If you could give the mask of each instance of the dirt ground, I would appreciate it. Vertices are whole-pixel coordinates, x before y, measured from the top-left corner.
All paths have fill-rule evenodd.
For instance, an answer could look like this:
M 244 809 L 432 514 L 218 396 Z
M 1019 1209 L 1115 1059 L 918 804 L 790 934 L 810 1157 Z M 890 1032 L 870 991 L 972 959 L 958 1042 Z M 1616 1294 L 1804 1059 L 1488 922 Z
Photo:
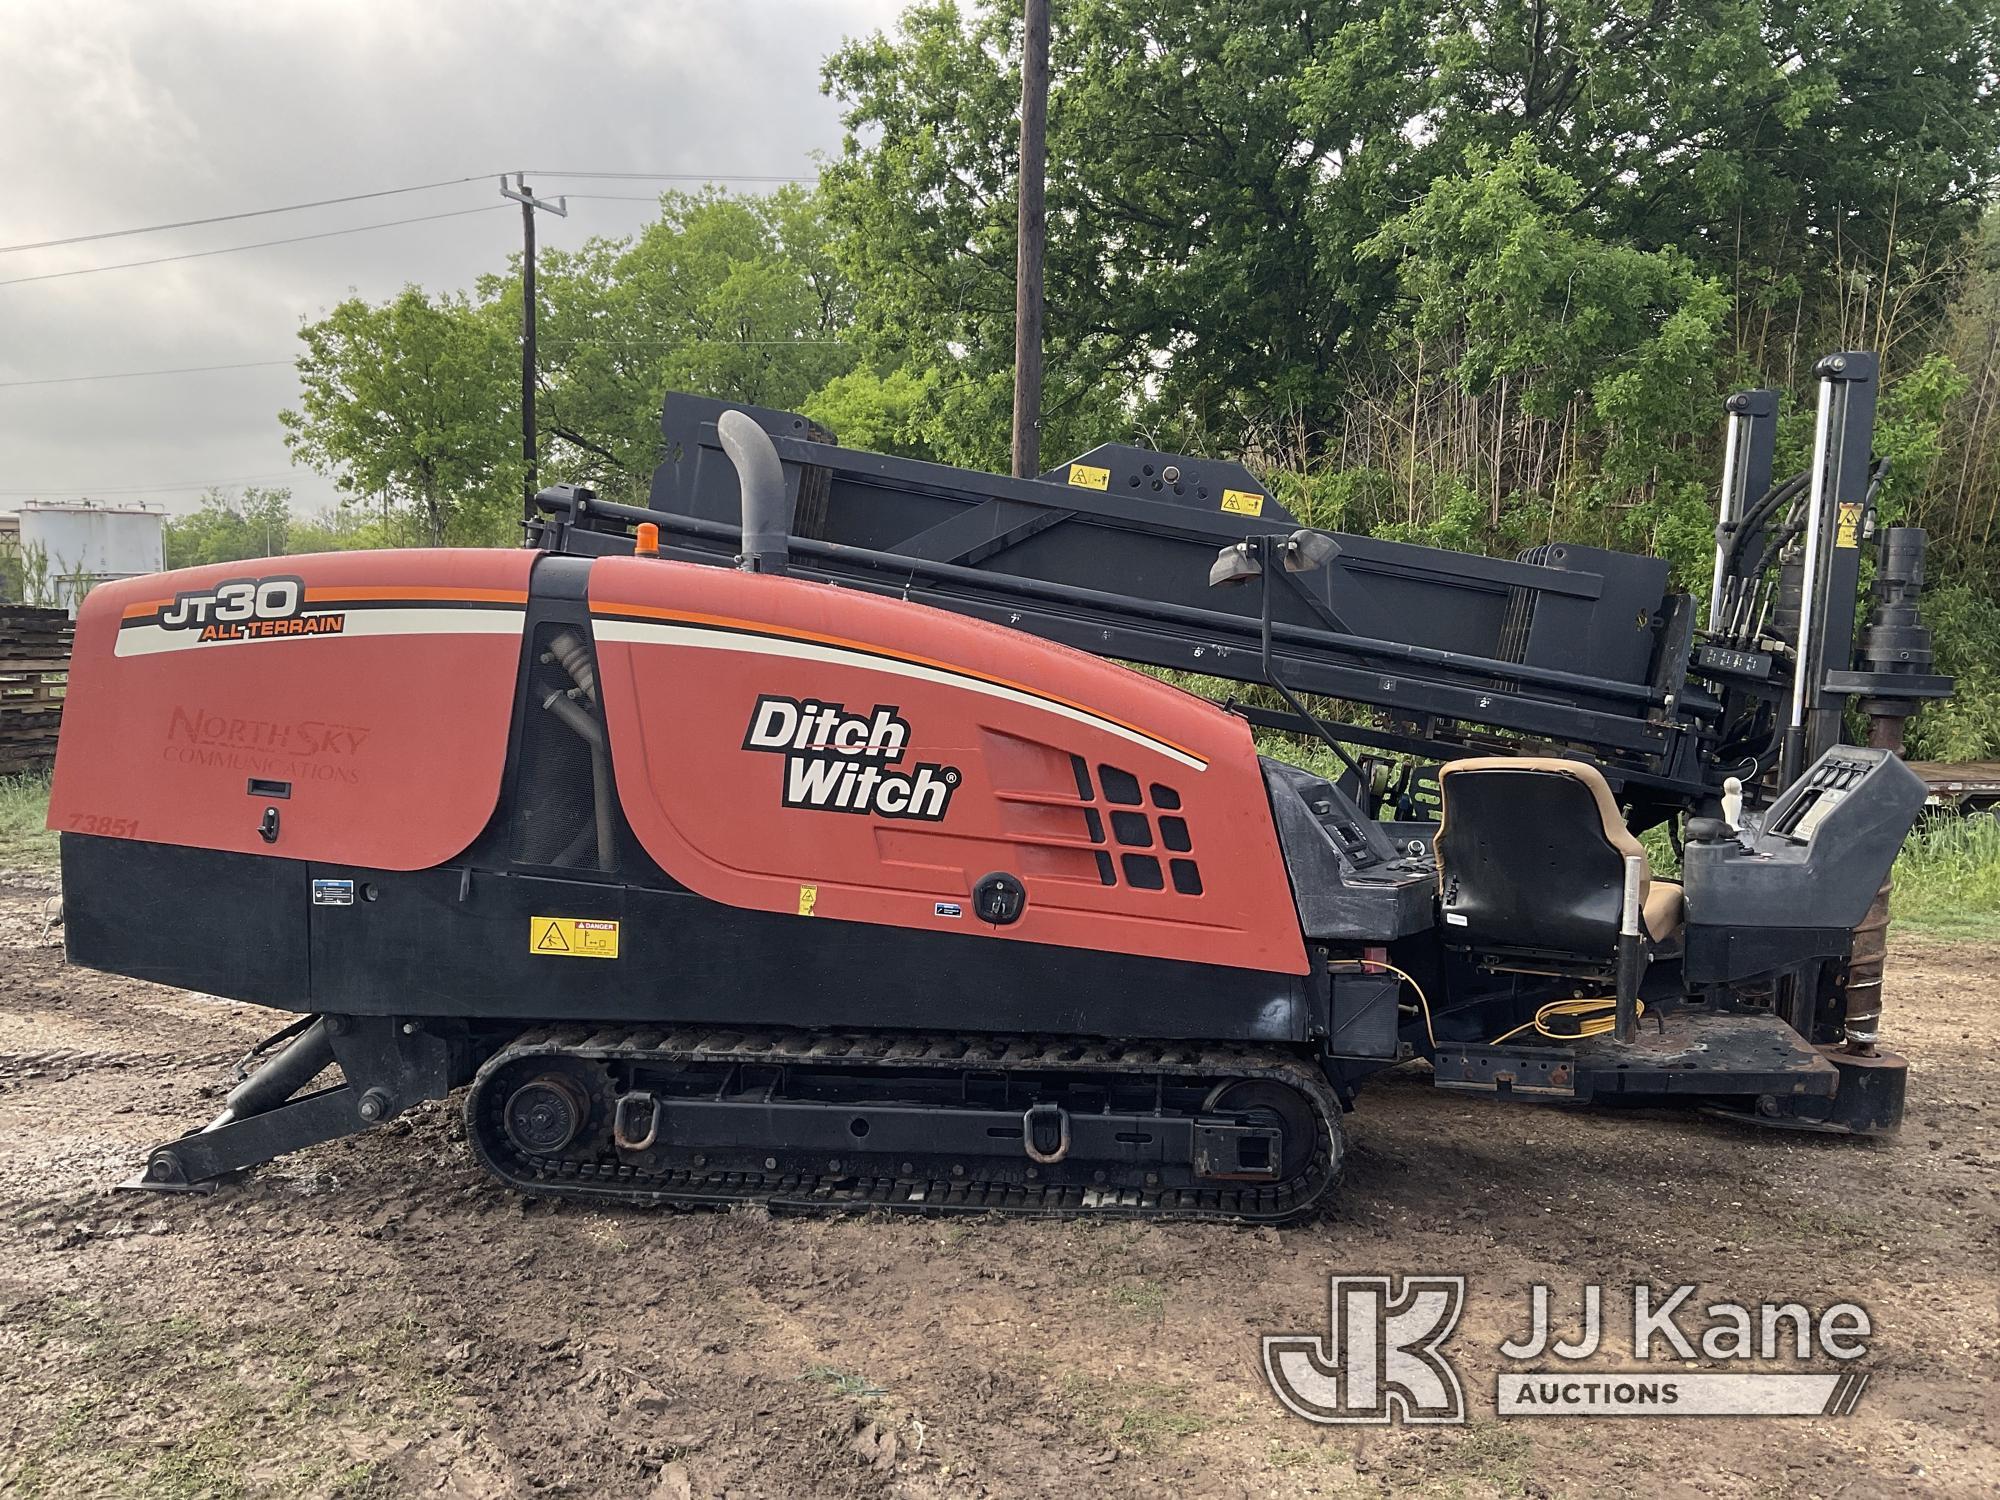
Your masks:
M 1379 1081 L 1350 1120 L 1352 1162 L 1339 1208 L 1300 1229 L 617 1212 L 523 1203 L 468 1162 L 453 1100 L 368 1136 L 301 1153 L 207 1200 L 110 1193 L 152 1145 L 212 1115 L 233 1057 L 272 1025 L 258 1009 L 67 969 L 43 927 L 44 879 L 0 872 L 0 1492 L 25 1495 L 1124 1495 L 1993 1495 L 2000 1486 L 2000 950 L 1900 940 L 1890 978 L 1890 1030 L 1914 1066 L 1909 1123 L 1888 1145 L 1769 1134 L 1693 1117 L 1560 1112 L 1437 1095 L 1418 1068 Z M 1497 1344 L 1524 1329 L 1527 1286 L 1700 1282 L 1700 1300 L 1859 1300 L 1873 1315 L 1872 1382 L 1855 1414 L 1841 1419 L 1503 1420 L 1493 1414 Z M 1259 1334 L 1324 1330 L 1328 1273 L 1468 1273 L 1468 1309 L 1449 1347 L 1466 1378 L 1473 1418 L 1463 1428 L 1319 1428 L 1282 1410 L 1259 1374 Z M 1614 1291 L 1607 1321 L 1629 1367 L 1629 1311 Z

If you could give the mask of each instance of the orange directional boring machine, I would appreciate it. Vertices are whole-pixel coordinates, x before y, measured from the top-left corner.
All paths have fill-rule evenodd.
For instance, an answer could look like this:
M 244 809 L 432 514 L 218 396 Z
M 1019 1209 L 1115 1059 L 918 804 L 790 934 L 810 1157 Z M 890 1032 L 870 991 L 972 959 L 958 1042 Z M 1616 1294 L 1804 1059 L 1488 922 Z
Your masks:
M 229 564 L 102 585 L 82 606 L 50 816 L 61 835 L 68 954 L 73 963 L 296 1013 L 244 1066 L 217 1119 L 151 1153 L 140 1183 L 184 1191 L 462 1090 L 471 1153 L 513 1189 L 629 1203 L 1299 1219 L 1325 1200 L 1343 1164 L 1343 1115 L 1373 1073 L 1421 1057 L 1440 1088 L 1535 1101 L 1681 1102 L 1765 1125 L 1856 1134 L 1897 1127 L 1905 1064 L 1877 1046 L 1888 871 L 1926 792 L 1893 752 L 1906 715 L 1941 692 L 1917 609 L 1924 536 L 1873 525 L 1875 360 L 1849 353 L 1822 362 L 1813 466 L 1775 483 L 1773 393 L 1732 397 L 1713 588 L 1702 616 L 1658 560 L 1556 542 L 1507 561 L 1304 528 L 1241 466 L 1108 444 L 1023 481 L 843 449 L 798 416 L 673 396 L 662 414 L 668 460 L 643 507 L 563 486 L 542 492 L 522 550 L 365 552 Z M 1323 742 L 1325 777 L 1258 753 L 1256 730 Z M 1129 663 L 1244 684 L 1247 702 L 1210 702 Z M 1678 881 L 1651 867 L 1646 831 L 1680 852 Z M 1875 552 L 1872 612 L 1857 624 L 1863 552 Z M 1873 745 L 1843 742 L 1850 704 Z

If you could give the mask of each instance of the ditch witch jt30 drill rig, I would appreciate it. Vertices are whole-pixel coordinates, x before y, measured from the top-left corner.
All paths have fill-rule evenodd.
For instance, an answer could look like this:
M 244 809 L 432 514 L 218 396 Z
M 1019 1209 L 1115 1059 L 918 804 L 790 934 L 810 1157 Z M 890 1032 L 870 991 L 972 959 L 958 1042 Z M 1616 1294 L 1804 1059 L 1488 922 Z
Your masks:
M 100 586 L 83 605 L 53 794 L 73 963 L 299 1013 L 255 1054 L 214 1122 L 151 1153 L 141 1183 L 180 1190 L 383 1121 L 463 1086 L 471 1152 L 516 1190 L 619 1202 L 1297 1219 L 1324 1201 L 1343 1164 L 1342 1114 L 1369 1075 L 1418 1055 L 1442 1088 L 1537 1101 L 1683 1102 L 1775 1126 L 1866 1134 L 1898 1126 L 1906 1067 L 1876 1045 L 1889 868 L 1925 793 L 1892 751 L 1907 714 L 1941 692 L 1916 608 L 1923 534 L 1873 526 L 1875 358 L 1850 352 L 1822 362 L 1812 468 L 1774 484 L 1775 395 L 1731 398 L 1713 598 L 1703 621 L 1660 560 L 1553 542 L 1510 562 L 1303 528 L 1243 467 L 1107 444 L 1037 479 L 1014 480 L 840 448 L 798 416 L 673 396 L 662 414 L 668 457 L 643 508 L 547 489 L 523 550 L 337 554 L 204 568 Z M 1332 780 L 1257 754 L 1253 727 L 1322 737 Z M 1257 704 L 1213 704 L 1121 662 L 1258 685 Z M 1683 881 L 1655 877 L 1636 833 L 1665 826 L 1683 843 Z M 1856 635 L 1861 556 L 1876 548 L 1873 612 Z M 1872 724 L 1873 749 L 1840 742 L 1850 699 Z

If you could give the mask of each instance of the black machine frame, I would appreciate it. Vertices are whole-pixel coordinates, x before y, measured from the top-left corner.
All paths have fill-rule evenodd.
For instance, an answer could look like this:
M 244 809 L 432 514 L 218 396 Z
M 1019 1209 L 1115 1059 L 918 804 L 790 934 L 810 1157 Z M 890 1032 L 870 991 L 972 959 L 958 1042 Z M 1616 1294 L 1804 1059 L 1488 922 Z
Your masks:
M 508 1030 L 561 1012 L 603 1023 L 647 1021 L 658 974 L 671 968 L 687 991 L 686 1024 L 724 1023 L 731 994 L 762 995 L 754 1026 L 918 1031 L 937 1024 L 934 982 L 962 938 L 815 923 L 811 952 L 784 918 L 718 907 L 679 887 L 646 857 L 615 806 L 605 816 L 596 871 L 523 858 L 509 824 L 529 789 L 535 665 L 549 628 L 589 632 L 582 559 L 634 552 L 640 526 L 658 527 L 664 557 L 733 567 L 761 544 L 745 521 L 749 482 L 724 438 L 724 413 L 747 411 L 777 458 L 791 516 L 782 565 L 814 581 L 937 606 L 1107 657 L 1274 690 L 1284 707 L 1229 701 L 1252 724 L 1321 735 L 1348 768 L 1347 791 L 1384 830 L 1426 849 L 1424 829 L 1385 815 L 1349 746 L 1434 763 L 1500 751 L 1553 753 L 1601 768 L 1635 828 L 1771 808 L 1842 738 L 1849 703 L 1860 702 L 1876 743 L 1893 749 L 1914 706 L 1945 693 L 1913 602 L 1922 575 L 1922 533 L 1888 530 L 1872 619 L 1857 631 L 1863 543 L 1874 536 L 1876 359 L 1854 351 L 1820 361 L 1813 460 L 1805 473 L 1774 483 L 1779 397 L 1765 390 L 1729 397 L 1715 564 L 1705 622 L 1660 560 L 1553 542 L 1508 560 L 1307 529 L 1242 466 L 1107 444 L 1031 480 L 843 449 L 801 415 L 671 395 L 661 415 L 667 453 L 646 506 L 615 503 L 571 485 L 541 491 L 525 542 L 538 549 L 501 803 L 485 833 L 458 859 L 430 871 L 362 872 L 385 899 L 364 939 L 313 926 L 297 953 L 277 945 L 203 987 L 324 1013 L 244 1080 L 223 1119 L 154 1153 L 142 1186 L 188 1189 L 287 1150 L 365 1128 L 507 1061 Z M 1707 957 L 1713 983 L 1676 963 L 1672 983 L 1706 989 L 1675 1022 L 1636 1032 L 1638 1001 L 1676 999 L 1619 971 L 1618 1034 L 1576 1046 L 1488 1041 L 1551 976 L 1496 965 L 1403 926 L 1336 944 L 1307 924 L 1315 971 L 1304 981 L 1113 955 L 1012 947 L 984 1031 L 1312 1048 L 1339 1103 L 1425 1033 L 1439 1086 L 1541 1099 L 1731 1095 L 1774 1122 L 1862 1131 L 1893 1127 L 1902 1107 L 1900 1060 L 1833 1054 L 1826 1002 L 1850 933 L 1770 926 L 1784 937 Z M 187 960 L 148 903 L 189 885 L 275 890 L 264 858 L 148 845 L 142 855 L 65 835 L 65 869 L 104 897 L 69 933 L 113 970 L 182 983 Z M 512 985 L 504 935 L 568 892 L 660 941 L 641 960 L 558 991 Z M 872 974 L 871 1012 L 849 1014 L 787 984 L 830 954 Z M 1264 1141 L 1267 1125 L 1216 1125 L 1201 1105 L 1173 1125 L 1180 1137 Z M 459 930 L 436 963 L 411 965 L 412 935 L 445 922 Z M 1735 963 L 1770 979 L 1760 1004 L 1734 1003 Z M 815 1153 L 835 1143 L 801 1104 L 799 1137 Z M 330 1061 L 349 1082 L 293 1098 Z M 967 1116 L 930 1127 L 992 1135 L 995 1118 Z M 639 1052 L 619 1065 L 672 1074 L 661 1053 Z M 1366 718 L 1333 718 L 1309 699 L 1359 704 Z M 1418 980 L 1459 1001 L 1435 1018 Z M 704 1118 L 722 1106 L 679 1101 L 667 1113 Z M 293 879 L 358 873 L 300 865 Z M 1413 1013 L 1389 973 L 1418 987 Z M 1692 859 L 1723 861 L 1712 834 Z M 413 987 L 428 1008 L 398 1004 Z
M 1335 559 L 1314 574 L 1268 573 L 1258 598 L 1205 587 L 1216 552 L 1299 524 L 1242 466 L 1105 444 L 1035 479 L 1016 479 L 839 447 L 801 415 L 746 407 L 775 445 L 798 519 L 789 566 L 804 577 L 944 607 L 1113 658 L 1364 706 L 1376 722 L 1309 720 L 1292 711 L 1231 703 L 1254 723 L 1437 759 L 1547 746 L 1597 764 L 1628 800 L 1637 827 L 1718 806 L 1728 778 L 1742 780 L 1753 803 L 1771 800 L 1838 737 L 1849 699 L 1896 723 L 1920 701 L 1949 693 L 1924 650 L 1855 651 L 1861 541 L 1874 535 L 1876 356 L 1852 351 L 1820 361 L 1815 452 L 1808 474 L 1774 487 L 1778 398 L 1767 390 L 1728 399 L 1722 512 L 1707 629 L 1698 626 L 1692 597 L 1668 592 L 1665 562 L 1557 542 L 1505 560 L 1339 533 Z M 663 556 L 726 565 L 741 551 L 737 476 L 715 430 L 726 403 L 674 394 L 661 416 L 667 452 L 645 507 L 609 502 L 578 486 L 543 490 L 528 540 L 552 552 L 589 556 L 630 552 L 638 524 L 660 527 Z M 1766 581 L 1789 499 L 1805 552 Z M 1783 628 L 1784 646 L 1758 649 L 1769 628 Z M 1259 612 L 1270 611 L 1268 657 Z

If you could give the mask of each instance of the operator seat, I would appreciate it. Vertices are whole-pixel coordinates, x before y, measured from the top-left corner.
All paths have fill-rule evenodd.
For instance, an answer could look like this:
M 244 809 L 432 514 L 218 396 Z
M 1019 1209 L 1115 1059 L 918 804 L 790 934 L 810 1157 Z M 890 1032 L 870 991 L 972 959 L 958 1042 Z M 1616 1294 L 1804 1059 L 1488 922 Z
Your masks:
M 1614 962 L 1620 924 L 1626 856 L 1646 854 L 1628 828 L 1601 772 L 1588 764 L 1550 757 L 1482 757 L 1449 762 L 1439 770 L 1440 822 L 1435 844 L 1444 941 L 1476 950 L 1571 956 L 1596 964 Z M 1684 901 L 1680 884 L 1653 879 L 1647 863 L 1641 885 L 1642 928 L 1656 950 L 1677 945 L 1683 924 Z

